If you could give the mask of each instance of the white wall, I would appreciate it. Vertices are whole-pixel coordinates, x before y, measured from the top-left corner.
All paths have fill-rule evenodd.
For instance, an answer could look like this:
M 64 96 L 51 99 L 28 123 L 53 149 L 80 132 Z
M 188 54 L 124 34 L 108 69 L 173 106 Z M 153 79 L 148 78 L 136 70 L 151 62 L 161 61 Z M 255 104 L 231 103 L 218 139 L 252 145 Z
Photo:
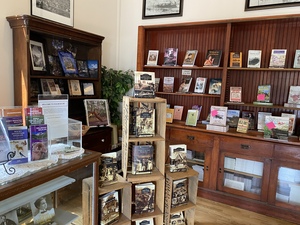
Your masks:
M 203 21 L 220 19 L 239 18 L 259 16 L 289 14 L 294 14 L 299 13 L 300 7 L 292 7 L 244 12 L 244 6 L 245 0 L 217 0 L 213 1 L 199 0 L 184 0 L 183 17 L 173 17 L 167 18 L 142 20 L 142 4 L 143 0 L 74 0 L 74 27 L 83 30 L 101 35 L 105 37 L 103 44 L 103 65 L 117 69 L 127 70 L 128 69 L 135 69 L 136 63 L 137 39 L 137 30 L 139 25 L 143 25 L 197 21 Z M 13 105 L 13 85 L 12 42 L 12 33 L 5 16 L 26 14 L 30 14 L 30 0 L 12 0 L 6 1 L 2 0 L 2 4 L 0 10 L 0 66 L 1 70 L 0 75 L 0 106 Z

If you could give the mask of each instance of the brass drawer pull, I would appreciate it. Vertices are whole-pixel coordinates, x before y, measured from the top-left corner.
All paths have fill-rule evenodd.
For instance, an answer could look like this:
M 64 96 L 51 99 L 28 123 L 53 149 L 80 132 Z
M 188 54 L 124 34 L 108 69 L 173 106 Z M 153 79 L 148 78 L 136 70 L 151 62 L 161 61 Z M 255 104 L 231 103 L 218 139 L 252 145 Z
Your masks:
M 192 140 L 196 139 L 194 138 L 196 137 L 192 136 L 187 135 L 187 139 Z
M 250 145 L 242 144 L 241 145 L 241 149 L 246 150 L 248 150 L 252 147 Z

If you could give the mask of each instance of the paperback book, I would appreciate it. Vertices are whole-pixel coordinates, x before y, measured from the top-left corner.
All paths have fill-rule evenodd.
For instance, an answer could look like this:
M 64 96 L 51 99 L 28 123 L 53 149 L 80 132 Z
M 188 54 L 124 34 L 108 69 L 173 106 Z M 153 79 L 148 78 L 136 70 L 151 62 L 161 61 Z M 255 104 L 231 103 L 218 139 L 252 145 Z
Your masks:
M 155 78 L 155 89 L 154 87 L 156 93 L 157 92 L 159 91 L 160 79 L 161 78 Z
M 196 109 L 188 109 L 186 120 L 186 121 L 185 125 L 190 126 L 195 126 L 197 125 L 198 115 L 199 111 Z
M 229 66 L 232 67 L 237 67 L 241 68 L 242 66 L 242 52 L 230 52 L 230 59 Z
M 58 76 L 62 76 L 63 75 L 62 70 L 60 63 L 59 57 L 57 56 L 48 55 L 49 69 L 50 75 Z
M 249 50 L 248 52 L 248 56 L 247 67 L 250 68 L 260 68 L 261 66 L 261 57 L 262 51 L 260 50 Z
M 148 174 L 152 172 L 153 168 L 154 161 L 153 160 L 154 149 L 153 145 L 133 145 L 132 150 L 132 174 Z
M 289 135 L 292 135 L 293 134 L 295 130 L 296 120 L 296 115 L 294 114 L 285 113 L 281 113 L 281 117 L 288 117 L 289 119 Z
M 173 224 L 178 225 L 185 225 L 186 223 L 182 210 L 181 212 L 177 212 L 170 215 L 170 224 L 173 225 Z
M 230 87 L 230 102 L 232 102 L 241 103 L 242 101 L 242 87 Z
M 100 223 L 102 225 L 106 225 L 111 224 L 119 220 L 120 214 L 120 202 L 119 195 L 118 191 L 114 191 L 116 190 L 109 192 L 106 194 L 99 196 L 99 201 L 98 199 L 99 205 L 99 209 L 98 211 Z
M 173 119 L 176 120 L 182 120 L 182 117 L 184 106 L 174 105 L 174 114 Z
M 155 184 L 151 182 L 146 183 L 136 184 L 134 188 L 134 196 L 135 202 L 134 213 L 138 214 L 150 212 L 154 212 L 155 202 Z
M 222 80 L 221 78 L 211 78 L 209 84 L 209 89 L 208 93 L 211 94 L 221 94 Z
M 286 140 L 288 139 L 289 123 L 289 118 L 287 117 L 270 116 L 266 116 L 265 118 L 264 135 L 265 138 L 272 138 L 277 139 Z
M 179 87 L 178 92 L 185 93 L 189 92 L 190 86 L 191 86 L 192 78 L 191 76 L 183 75 L 181 81 L 181 83 Z
M 83 82 L 82 84 L 83 94 L 86 95 L 90 96 L 94 95 L 94 86 L 92 82 L 88 83 L 90 82 Z
M 236 110 L 228 109 L 227 112 L 227 126 L 228 124 L 230 128 L 231 127 L 236 128 L 238 126 L 238 122 L 240 117 L 240 110 Z
M 242 133 L 247 133 L 249 128 L 249 119 L 247 118 L 239 118 L 238 121 L 237 130 L 235 131 Z
M 269 68 L 283 68 L 285 67 L 285 63 L 286 59 L 287 49 L 272 49 L 271 55 L 270 59 Z
M 163 84 L 163 92 L 171 92 L 171 94 L 174 90 L 174 77 L 164 77 Z
M 110 184 L 117 182 L 117 174 L 118 170 L 117 159 L 117 153 L 115 152 L 109 152 L 111 153 L 106 153 L 102 154 L 100 158 L 99 175 L 99 185 L 100 187 L 105 185 Z
M 210 115 L 210 124 L 213 125 L 226 126 L 227 116 L 228 107 L 220 106 L 211 106 Z
M 193 104 L 192 109 L 194 109 L 198 111 L 197 122 L 200 118 L 200 115 L 202 110 L 202 106 L 200 105 L 194 105 Z
M 148 53 L 147 61 L 147 65 L 152 66 L 156 66 L 158 61 L 159 51 L 160 50 L 149 50 Z
M 24 108 L 24 111 L 25 123 L 28 128 L 30 127 L 30 125 L 44 124 L 44 117 L 42 107 L 28 107 Z
M 89 77 L 88 68 L 87 61 L 83 60 L 77 60 L 77 65 L 78 73 L 79 77 Z
M 58 54 L 62 67 L 63 71 L 66 75 L 74 74 L 78 74 L 77 65 L 76 66 L 76 61 L 72 53 L 69 52 L 59 51 Z
M 271 91 L 271 85 L 259 85 L 258 88 L 257 97 L 257 101 L 253 103 L 255 104 L 256 102 L 259 103 L 270 103 Z
M 180 144 L 176 145 L 169 145 L 170 163 L 170 172 L 183 172 L 187 171 L 187 146 L 184 144 Z
M 140 71 L 136 71 L 134 72 L 135 78 L 134 93 L 134 97 L 137 98 L 154 98 L 155 96 L 155 73 L 153 72 L 146 72 Z
M 206 56 L 206 58 L 204 64 L 205 68 L 206 66 L 210 66 L 219 67 L 220 65 L 220 63 L 222 55 L 222 50 L 208 50 Z
M 98 78 L 99 68 L 99 64 L 98 60 L 87 60 L 88 71 L 89 73 L 89 77 L 94 78 Z
M 26 163 L 29 161 L 28 146 L 28 131 L 27 126 L 14 126 L 12 127 L 8 127 L 8 136 L 10 143 L 10 151 L 14 153 L 14 157 L 12 159 L 9 164 L 17 164 Z
M 294 63 L 293 64 L 293 68 L 300 68 L 300 49 L 297 49 L 295 52 Z
M 54 79 L 46 79 L 48 87 L 50 91 L 50 94 L 53 95 L 57 95 L 58 93 L 57 92 L 56 85 L 54 81 Z
M 78 80 L 68 80 L 68 82 L 69 94 L 73 96 L 81 96 L 82 94 L 80 86 L 80 81 Z
M 168 123 L 172 123 L 173 121 L 174 113 L 174 109 L 170 108 L 167 108 L 166 111 L 166 122 Z
M 249 130 L 254 130 L 256 126 L 255 125 L 255 112 L 253 111 L 242 111 L 242 116 L 240 117 L 249 119 Z
M 140 219 L 135 221 L 135 225 L 154 225 L 154 219 L 152 218 L 148 218 L 146 219 Z
M 186 52 L 182 66 L 194 66 L 198 51 L 199 50 L 187 50 Z
M 188 179 L 186 178 L 182 178 L 184 179 L 174 180 L 173 182 L 172 189 L 172 193 L 171 208 L 177 207 L 188 203 Z
M 288 99 L 288 103 L 293 104 L 300 105 L 300 86 L 290 86 L 289 91 Z
M 272 113 L 270 112 L 258 112 L 257 121 L 257 130 L 261 132 L 265 131 L 264 130 L 265 124 L 265 120 L 266 116 L 272 116 Z
M 31 125 L 30 128 L 30 154 L 30 161 L 36 161 L 41 160 L 48 159 L 49 155 L 48 146 L 48 128 L 47 124 L 41 124 L 37 125 Z
M 197 77 L 196 79 L 194 91 L 196 93 L 205 93 L 206 86 L 207 80 L 207 78 L 201 77 Z
M 138 107 L 135 114 L 136 116 L 135 122 L 136 130 L 136 136 L 139 137 L 151 137 L 155 135 L 155 110 L 154 108 L 142 107 Z
M 83 102 L 84 102 L 86 117 L 86 121 L 88 126 L 91 127 L 98 127 L 109 126 L 110 124 L 110 118 L 109 111 L 108 100 L 106 99 L 84 99 Z
M 176 66 L 177 64 L 177 58 L 178 52 L 178 48 L 166 48 L 164 54 L 164 61 L 163 65 L 166 66 Z

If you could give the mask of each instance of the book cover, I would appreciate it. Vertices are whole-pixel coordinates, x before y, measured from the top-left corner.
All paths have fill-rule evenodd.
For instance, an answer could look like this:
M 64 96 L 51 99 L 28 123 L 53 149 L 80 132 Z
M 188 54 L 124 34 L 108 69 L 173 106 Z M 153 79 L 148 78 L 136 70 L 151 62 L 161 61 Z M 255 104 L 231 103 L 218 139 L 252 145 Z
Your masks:
M 57 90 L 55 84 L 54 79 L 46 79 L 48 87 L 50 91 L 50 94 L 55 95 L 59 94 L 57 92 Z
M 94 87 L 93 83 L 82 82 L 84 83 L 82 83 L 83 93 L 85 95 L 94 95 Z
M 36 79 L 31 79 L 30 82 L 30 97 L 32 98 L 36 98 L 39 96 L 37 95 L 41 93 L 40 88 L 40 80 Z
M 170 163 L 170 172 L 182 172 L 187 171 L 187 156 L 186 158 L 187 150 L 187 146 L 184 144 L 179 144 L 177 145 L 169 145 Z
M 109 111 L 108 100 L 106 99 L 84 99 L 84 103 L 86 116 L 87 125 L 91 127 L 96 127 L 109 126 L 110 124 L 110 116 Z
M 239 118 L 238 121 L 237 127 L 236 131 L 242 133 L 247 133 L 249 128 L 249 118 Z
M 206 56 L 205 63 L 204 61 L 204 66 L 210 66 L 219 67 L 220 65 L 220 63 L 222 55 L 222 50 L 208 50 Z
M 226 126 L 227 116 L 228 107 L 220 106 L 211 106 L 210 113 L 210 124 L 215 125 Z
M 100 196 L 99 197 L 98 201 L 99 207 L 98 211 L 100 223 L 102 225 L 106 225 L 111 224 L 119 220 L 120 214 L 120 202 L 119 195 L 118 191 L 115 191 L 115 190 Z
M 247 67 L 250 68 L 260 68 L 261 66 L 261 57 L 262 51 L 260 50 L 248 50 L 248 56 Z
M 178 48 L 166 48 L 164 54 L 164 61 L 163 65 L 168 66 L 176 66 L 177 64 Z
M 170 108 L 167 108 L 166 111 L 166 122 L 168 123 L 172 123 L 173 121 L 174 113 L 174 109 Z
M 2 121 L 4 128 L 5 126 L 6 131 L 9 126 L 22 126 L 23 124 L 23 117 L 22 108 L 20 107 L 12 107 L 10 108 L 3 108 L 1 109 Z
M 281 113 L 281 117 L 288 117 L 289 119 L 289 135 L 292 135 L 293 134 L 295 130 L 296 120 L 296 115 L 294 114 L 285 113 Z
M 151 173 L 153 169 L 153 163 L 154 165 L 153 159 L 154 149 L 153 145 L 133 145 L 132 148 L 132 174 L 144 174 Z
M 290 86 L 289 91 L 288 99 L 288 103 L 295 104 L 300 104 L 300 86 Z
M 89 77 L 94 78 L 98 78 L 99 68 L 100 70 L 99 65 L 99 64 L 98 60 L 87 60 L 87 64 L 88 68 Z
M 52 198 L 52 193 L 50 193 L 48 194 L 38 198 L 31 202 L 30 203 L 32 213 L 33 217 L 33 223 L 36 224 L 44 224 L 42 225 L 51 224 L 57 224 L 54 220 L 55 215 L 56 215 Z
M 152 218 L 148 218 L 146 219 L 139 219 L 135 221 L 135 225 L 154 225 L 154 219 Z
M 237 67 L 241 68 L 242 66 L 242 52 L 230 52 L 230 57 L 229 66 L 232 67 Z
M 194 91 L 196 93 L 205 93 L 206 86 L 207 80 L 207 78 L 201 77 L 197 77 L 196 79 Z
M 189 109 L 187 113 L 187 115 L 185 125 L 190 126 L 195 126 L 197 125 L 198 113 L 199 111 L 196 109 Z
M 79 80 L 68 80 L 70 90 L 69 88 L 69 90 L 70 94 L 74 96 L 81 96 L 82 94 L 80 86 L 80 84 Z
M 270 59 L 269 68 L 283 68 L 285 67 L 285 63 L 286 59 L 287 49 L 272 49 L 271 55 Z
M 187 50 L 186 52 L 182 66 L 194 66 L 198 51 L 199 50 Z
M 182 178 L 184 179 L 174 180 L 173 182 L 172 189 L 172 193 L 171 208 L 177 207 L 188 203 L 188 179 L 186 178 Z
M 265 118 L 266 116 L 270 116 L 273 114 L 269 112 L 258 112 L 257 117 L 257 130 L 261 132 L 263 132 L 265 124 Z
M 237 102 L 241 103 L 242 101 L 242 87 L 230 87 L 230 102 Z
M 240 117 L 240 110 L 236 110 L 228 109 L 227 112 L 227 126 L 228 124 L 230 128 L 231 127 L 236 128 L 238 126 L 238 122 Z
M 221 78 L 211 78 L 209 84 L 209 89 L 208 93 L 211 94 L 221 94 L 222 80 Z
M 257 102 L 266 102 L 266 103 L 270 102 L 271 92 L 271 85 L 259 85 L 258 87 L 257 98 Z
M 174 114 L 173 119 L 176 120 L 181 120 L 182 118 L 182 117 L 184 106 L 174 105 Z
M 115 152 L 109 152 L 111 153 L 106 153 L 102 154 L 100 158 L 99 173 L 99 185 L 100 187 L 107 184 L 111 184 L 117 181 L 117 174 L 118 170 L 117 161 L 117 153 Z
M 154 86 L 155 92 L 157 92 L 159 91 L 160 79 L 160 78 L 155 78 L 155 88 Z
M 136 184 L 134 188 L 134 196 L 135 202 L 134 213 L 139 214 L 149 212 L 154 212 L 155 202 L 155 184 L 151 182 L 146 183 Z
M 30 137 L 30 161 L 35 161 L 39 160 L 48 159 L 49 155 L 48 146 L 48 128 L 47 124 L 41 124 L 37 125 L 32 125 L 29 127 Z
M 49 69 L 50 75 L 58 76 L 62 76 L 63 75 L 62 70 L 60 63 L 59 57 L 57 56 L 48 55 Z
M 178 91 L 178 92 L 185 93 L 189 92 L 190 86 L 192 81 L 192 77 L 191 76 L 183 75 L 181 81 Z
M 242 111 L 242 116 L 240 117 L 244 118 L 248 118 L 249 120 L 249 130 L 254 130 L 255 128 L 255 112 L 253 111 Z
M 170 216 L 170 224 L 173 225 L 173 224 L 176 225 L 185 225 L 186 223 L 184 216 L 182 211 L 180 212 L 172 213 Z
M 266 138 L 270 138 L 286 140 L 288 139 L 289 123 L 289 119 L 288 117 L 270 116 L 266 116 L 265 118 L 264 133 L 264 137 Z
M 47 81 L 47 79 L 40 79 L 42 93 L 45 94 L 51 94 Z
M 300 68 L 300 49 L 296 49 L 295 52 L 294 60 L 293 67 L 294 68 Z
M 171 92 L 171 94 L 174 90 L 174 77 L 164 77 L 163 84 L 163 92 Z
M 153 72 L 135 71 L 134 72 L 135 79 L 134 90 L 134 97 L 137 98 L 154 98 L 155 96 L 155 73 Z
M 27 107 L 25 108 L 24 109 L 24 113 L 26 127 L 27 125 L 28 129 L 30 125 L 44 124 L 44 117 L 42 107 Z
M 136 110 L 136 136 L 139 137 L 151 137 L 155 135 L 155 109 L 153 108 L 141 107 Z
M 89 77 L 89 74 L 87 62 L 86 60 L 77 60 L 77 65 L 78 73 L 79 77 Z
M 156 66 L 158 61 L 159 51 L 160 50 L 149 50 L 148 53 L 147 61 L 147 65 L 152 66 Z
M 202 110 L 202 106 L 200 105 L 194 105 L 193 104 L 192 109 L 194 109 L 198 110 L 198 114 L 197 119 L 198 121 L 200 119 L 200 115 Z
M 76 61 L 72 53 L 70 52 L 59 51 L 58 54 L 62 67 L 64 73 L 67 74 L 78 74 L 77 66 Z
M 10 164 L 17 164 L 26 163 L 30 160 L 28 160 L 29 156 L 28 151 L 28 131 L 27 126 L 12 126 L 14 127 L 9 127 L 7 128 L 8 136 L 10 143 L 10 151 L 14 153 L 14 156 L 10 162 Z

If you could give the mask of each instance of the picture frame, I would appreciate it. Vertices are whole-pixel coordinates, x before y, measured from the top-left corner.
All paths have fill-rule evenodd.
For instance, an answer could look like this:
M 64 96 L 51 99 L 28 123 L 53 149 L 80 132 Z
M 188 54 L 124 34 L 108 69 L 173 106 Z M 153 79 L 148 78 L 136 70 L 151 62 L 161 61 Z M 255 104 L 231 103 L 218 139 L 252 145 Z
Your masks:
M 32 70 L 35 71 L 46 71 L 46 64 L 44 50 L 43 43 L 41 42 L 30 40 L 29 45 L 31 59 L 32 65 Z
M 183 0 L 175 0 L 171 2 L 170 0 L 167 4 L 165 0 L 143 0 L 143 8 L 142 19 L 160 18 L 163 17 L 173 17 L 182 16 L 183 14 Z
M 282 1 L 274 0 L 263 1 L 251 0 L 246 0 L 245 3 L 245 11 L 257 10 L 266 9 L 278 8 L 287 7 L 300 6 L 300 0 L 280 0 Z
M 97 127 L 110 126 L 110 117 L 108 101 L 107 99 L 84 99 L 84 103 L 86 115 L 86 120 L 87 126 L 92 127 Z
M 54 21 L 62 24 L 74 27 L 74 0 L 65 0 L 61 1 L 59 0 L 51 1 L 47 1 L 47 4 L 44 4 L 44 2 L 40 0 L 31 0 L 31 15 Z

